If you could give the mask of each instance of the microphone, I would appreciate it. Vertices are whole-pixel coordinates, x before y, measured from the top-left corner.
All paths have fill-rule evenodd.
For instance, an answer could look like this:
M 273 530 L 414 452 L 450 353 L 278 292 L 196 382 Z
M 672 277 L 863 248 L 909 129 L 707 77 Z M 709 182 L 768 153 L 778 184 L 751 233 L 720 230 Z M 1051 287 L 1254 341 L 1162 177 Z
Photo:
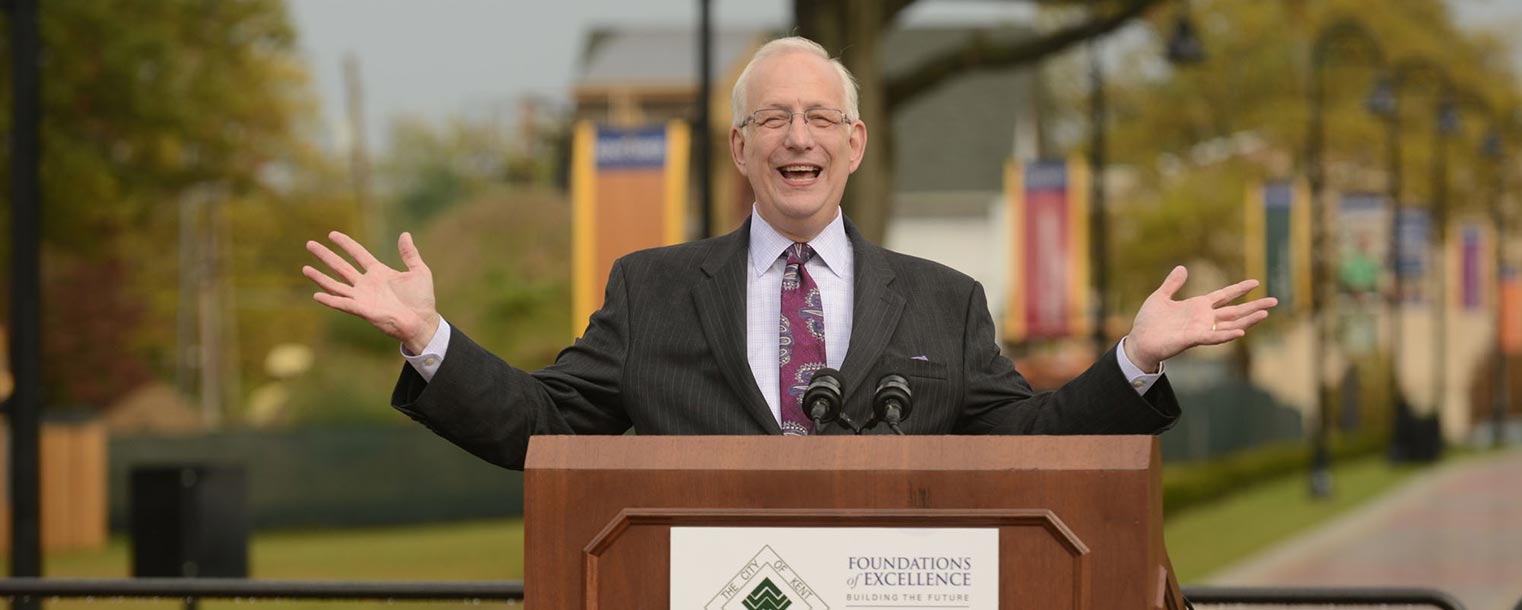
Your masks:
M 898 435 L 904 435 L 898 424 L 907 419 L 912 412 L 912 392 L 907 381 L 903 376 L 891 373 L 881 378 L 875 391 L 873 402 L 874 417 L 865 427 L 873 427 L 878 420 L 883 422 Z
M 812 376 L 803 395 L 802 404 L 808 417 L 815 422 L 816 430 L 822 429 L 825 425 L 836 421 L 840 414 L 842 400 L 841 395 L 842 382 L 839 371 L 828 367 L 817 370 Z
M 802 401 L 802 405 L 808 417 L 814 421 L 816 433 L 821 432 L 829 424 L 838 421 L 842 421 L 855 432 L 856 428 L 842 412 L 842 389 L 844 384 L 839 371 L 828 367 L 820 369 L 813 374 L 805 390 Z

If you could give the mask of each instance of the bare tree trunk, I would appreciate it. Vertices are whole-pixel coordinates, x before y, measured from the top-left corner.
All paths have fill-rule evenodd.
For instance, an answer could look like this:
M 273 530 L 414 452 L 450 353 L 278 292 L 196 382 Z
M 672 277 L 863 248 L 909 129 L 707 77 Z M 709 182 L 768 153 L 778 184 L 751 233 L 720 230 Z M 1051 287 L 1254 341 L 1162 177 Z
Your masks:
M 868 127 L 869 137 L 867 151 L 860 166 L 850 179 L 842 202 L 845 212 L 867 239 L 880 244 L 884 240 L 891 207 L 892 188 L 890 176 L 891 160 L 891 131 L 878 52 L 880 38 L 891 9 L 878 0 L 793 0 L 799 35 L 820 43 L 855 75 L 860 88 L 859 105 L 860 117 Z
M 882 4 L 877 0 L 847 0 L 845 26 L 847 45 L 841 51 L 841 59 L 855 75 L 861 88 L 859 104 L 862 119 L 868 126 L 868 150 L 856 172 L 852 176 L 844 196 L 844 209 L 867 239 L 878 244 L 884 243 L 892 202 L 893 188 L 890 169 L 892 165 L 891 122 L 887 110 L 878 49 L 882 31 Z

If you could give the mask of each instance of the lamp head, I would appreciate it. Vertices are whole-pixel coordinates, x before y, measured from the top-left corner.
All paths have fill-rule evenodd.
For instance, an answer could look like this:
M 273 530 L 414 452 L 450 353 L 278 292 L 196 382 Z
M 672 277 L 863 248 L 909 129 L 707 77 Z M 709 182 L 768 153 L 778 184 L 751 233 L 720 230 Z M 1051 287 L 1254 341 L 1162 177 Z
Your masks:
M 1167 57 L 1174 65 L 1190 65 L 1200 63 L 1205 60 L 1205 54 L 1201 40 L 1197 36 L 1195 27 L 1187 14 L 1180 14 L 1175 24 L 1174 30 L 1167 44 Z

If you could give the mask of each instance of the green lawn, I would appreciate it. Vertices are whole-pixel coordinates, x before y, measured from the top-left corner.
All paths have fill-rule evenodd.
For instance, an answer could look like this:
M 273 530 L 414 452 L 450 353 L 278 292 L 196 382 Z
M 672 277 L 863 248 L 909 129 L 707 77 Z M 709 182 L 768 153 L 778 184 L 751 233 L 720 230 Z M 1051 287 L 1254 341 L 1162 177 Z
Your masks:
M 250 545 L 251 577 L 273 579 L 487 580 L 523 578 L 522 521 L 514 520 L 388 528 L 256 533 Z M 104 550 L 51 553 L 46 557 L 45 572 L 48 576 L 115 578 L 131 576 L 129 551 L 126 539 L 116 536 Z
M 376 529 L 352 529 L 258 533 L 250 543 L 251 577 L 266 579 L 438 580 L 521 580 L 523 572 L 522 520 L 495 521 Z M 122 578 L 130 576 L 130 556 L 126 539 L 117 537 L 103 550 L 48 553 L 45 559 L 44 574 L 54 577 Z M 255 603 L 232 601 L 206 601 L 199 606 L 204 610 L 320 610 L 415 610 L 493 606 L 502 604 L 407 602 L 314 602 L 270 601 L 256 602 L 265 609 L 251 607 Z M 181 606 L 177 601 L 142 602 L 63 600 L 46 604 L 50 610 L 175 610 Z
M 268 579 L 454 580 L 518 580 L 523 574 L 522 523 L 516 520 L 389 528 L 256 533 L 251 546 L 252 577 Z M 1391 467 L 1382 457 L 1373 456 L 1336 465 L 1334 472 L 1335 496 L 1326 502 L 1308 498 L 1306 477 L 1299 474 L 1247 488 L 1219 501 L 1171 516 L 1164 531 L 1170 554 L 1183 584 L 1199 582 L 1211 573 L 1370 500 L 1397 486 L 1419 469 Z M 48 576 L 114 578 L 129 576 L 130 564 L 126 539 L 116 538 L 103 550 L 50 553 L 46 558 L 45 572 Z M 316 602 L 266 601 L 259 604 L 283 610 L 326 608 L 334 610 L 454 608 L 473 604 Z M 167 610 L 179 607 L 174 601 L 102 604 L 80 600 L 51 603 L 47 607 L 60 610 Z M 250 602 L 203 602 L 204 610 L 233 610 Z
M 1331 498 L 1320 500 L 1310 498 L 1308 477 L 1303 474 L 1292 475 L 1244 489 L 1221 500 L 1169 517 L 1165 525 L 1166 544 L 1181 584 L 1199 583 L 1212 573 L 1334 517 L 1396 487 L 1420 469 L 1392 466 L 1383 456 L 1373 455 L 1333 466 L 1334 493 Z

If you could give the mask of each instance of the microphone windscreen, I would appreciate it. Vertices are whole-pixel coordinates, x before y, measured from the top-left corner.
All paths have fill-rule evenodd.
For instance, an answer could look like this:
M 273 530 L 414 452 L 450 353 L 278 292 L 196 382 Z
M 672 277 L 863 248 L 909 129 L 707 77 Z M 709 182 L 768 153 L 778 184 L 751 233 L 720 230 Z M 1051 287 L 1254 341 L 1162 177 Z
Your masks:
M 821 424 L 833 422 L 840 416 L 843 384 L 839 371 L 826 367 L 820 369 L 813 374 L 805 390 L 802 403 L 803 408 L 810 418 Z
M 897 374 L 888 374 L 881 378 L 875 391 L 873 403 L 875 419 L 897 422 L 908 418 L 912 410 L 912 392 L 906 378 Z M 888 412 L 891 406 L 897 408 L 896 417 L 890 417 Z

